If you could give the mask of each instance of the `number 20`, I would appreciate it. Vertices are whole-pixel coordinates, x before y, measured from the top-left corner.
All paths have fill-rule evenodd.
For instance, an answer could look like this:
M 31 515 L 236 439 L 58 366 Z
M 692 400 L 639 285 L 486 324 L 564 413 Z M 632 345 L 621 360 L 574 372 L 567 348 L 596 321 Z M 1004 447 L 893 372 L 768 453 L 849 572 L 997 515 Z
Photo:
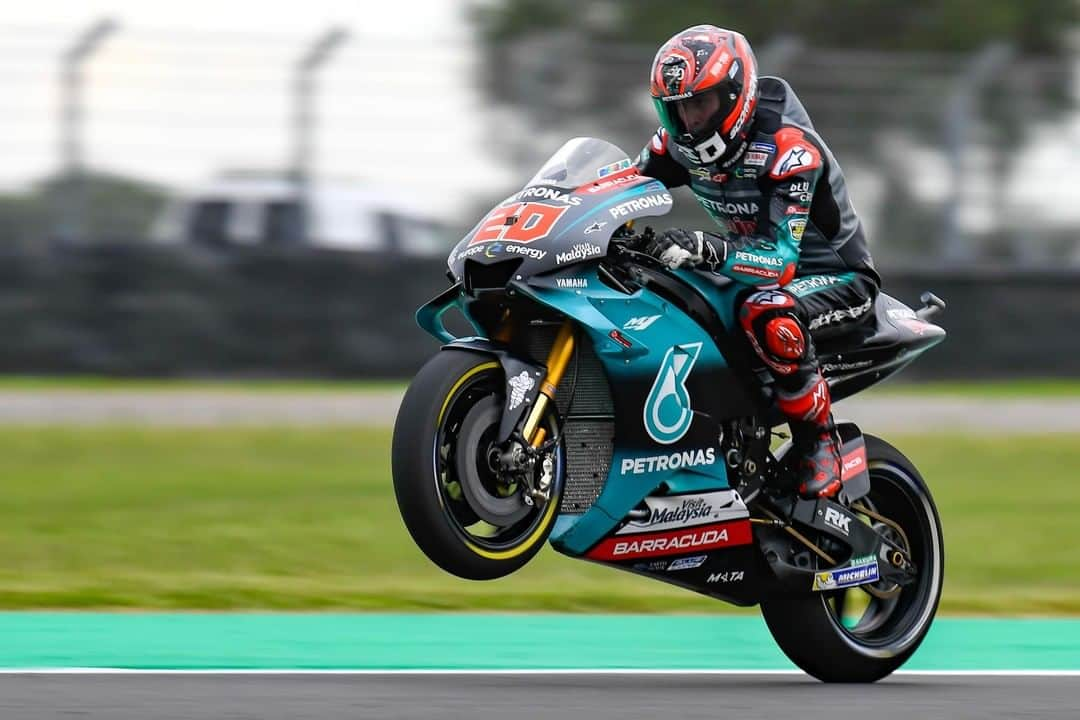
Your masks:
M 493 240 L 527 243 L 547 236 L 555 224 L 568 208 L 533 202 L 498 208 L 487 216 L 471 241 L 470 245 Z M 511 224 L 506 224 L 506 220 L 511 217 L 518 218 Z

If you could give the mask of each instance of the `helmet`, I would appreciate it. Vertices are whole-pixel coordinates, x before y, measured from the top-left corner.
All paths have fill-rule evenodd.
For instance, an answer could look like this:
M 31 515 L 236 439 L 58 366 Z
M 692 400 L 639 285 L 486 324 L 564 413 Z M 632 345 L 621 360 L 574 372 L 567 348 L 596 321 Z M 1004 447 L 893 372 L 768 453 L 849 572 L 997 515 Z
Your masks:
M 757 64 L 749 44 L 742 34 L 710 25 L 699 25 L 687 29 L 675 35 L 660 48 L 653 62 L 651 76 L 651 93 L 661 124 L 682 154 L 694 165 L 730 165 L 743 153 L 757 104 Z

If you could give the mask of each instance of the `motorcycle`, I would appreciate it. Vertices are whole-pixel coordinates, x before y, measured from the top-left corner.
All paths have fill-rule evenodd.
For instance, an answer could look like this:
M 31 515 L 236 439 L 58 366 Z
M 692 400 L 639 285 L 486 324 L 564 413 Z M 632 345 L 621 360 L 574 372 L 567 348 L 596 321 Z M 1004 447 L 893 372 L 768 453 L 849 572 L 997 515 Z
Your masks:
M 674 200 L 662 183 L 639 174 L 625 152 L 600 138 L 577 138 L 565 144 L 522 189 L 495 207 L 456 245 L 448 259 L 451 286 L 417 311 L 418 324 L 446 345 L 420 369 L 403 398 L 394 428 L 391 463 L 397 504 L 413 540 L 436 565 L 463 579 L 499 579 L 524 566 L 548 540 L 557 552 L 639 574 L 740 606 L 758 605 L 775 640 L 795 665 L 822 681 L 874 682 L 906 662 L 926 635 L 938 606 L 943 578 L 943 537 L 934 501 L 919 471 L 899 450 L 848 421 L 840 421 L 843 489 L 832 499 L 801 499 L 794 488 L 795 452 L 775 428 L 785 422 L 775 406 L 771 377 L 749 347 L 735 318 L 736 300 L 750 288 L 713 273 L 666 269 L 639 249 L 653 231 L 634 232 L 635 220 L 667 214 Z M 928 292 L 918 312 L 884 293 L 876 299 L 872 319 L 845 336 L 817 344 L 820 364 L 837 401 L 896 373 L 946 336 L 944 330 L 927 320 L 945 304 Z M 445 314 L 456 308 L 477 332 L 473 337 L 456 337 L 446 329 Z

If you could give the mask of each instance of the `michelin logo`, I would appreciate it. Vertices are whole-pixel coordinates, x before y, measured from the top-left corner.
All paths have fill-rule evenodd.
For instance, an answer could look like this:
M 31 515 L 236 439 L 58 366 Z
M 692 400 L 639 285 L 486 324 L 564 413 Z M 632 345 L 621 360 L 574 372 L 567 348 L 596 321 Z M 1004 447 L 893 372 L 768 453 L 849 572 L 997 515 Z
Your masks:
M 875 560 L 867 564 L 825 572 L 815 574 L 813 585 L 813 591 L 826 591 L 855 586 L 879 580 L 878 562 Z
M 523 371 L 517 376 L 510 378 L 508 384 L 511 389 L 509 409 L 514 410 L 521 405 L 525 398 L 528 391 L 534 387 L 535 381 L 529 375 L 527 371 Z

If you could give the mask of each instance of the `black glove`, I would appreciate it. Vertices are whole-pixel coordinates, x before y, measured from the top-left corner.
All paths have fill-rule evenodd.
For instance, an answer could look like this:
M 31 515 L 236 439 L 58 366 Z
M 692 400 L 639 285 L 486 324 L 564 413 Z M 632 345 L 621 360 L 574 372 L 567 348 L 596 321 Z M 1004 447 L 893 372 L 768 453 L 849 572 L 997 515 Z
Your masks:
M 723 265 L 727 256 L 727 243 L 720 237 L 700 231 L 689 232 L 683 229 L 675 228 L 666 230 L 652 240 L 646 248 L 646 252 L 656 258 L 664 265 L 670 269 L 707 266 L 709 270 L 715 270 Z

